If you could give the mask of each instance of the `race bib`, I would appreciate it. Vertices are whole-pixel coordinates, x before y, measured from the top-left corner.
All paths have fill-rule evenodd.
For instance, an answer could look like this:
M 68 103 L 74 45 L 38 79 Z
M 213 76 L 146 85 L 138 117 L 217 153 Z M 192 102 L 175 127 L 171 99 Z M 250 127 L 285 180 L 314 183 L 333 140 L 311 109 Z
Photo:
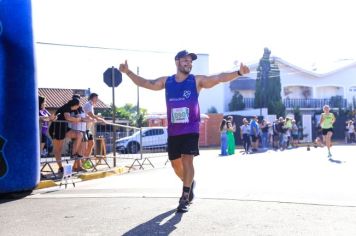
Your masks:
M 176 124 L 179 123 L 189 123 L 189 108 L 185 107 L 181 107 L 183 108 L 173 108 L 171 111 L 171 122 Z

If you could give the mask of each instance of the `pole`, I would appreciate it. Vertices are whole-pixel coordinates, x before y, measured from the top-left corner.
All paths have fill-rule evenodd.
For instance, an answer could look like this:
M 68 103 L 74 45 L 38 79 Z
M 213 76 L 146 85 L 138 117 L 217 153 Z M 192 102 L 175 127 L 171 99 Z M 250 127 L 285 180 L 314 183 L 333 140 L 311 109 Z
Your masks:
M 139 122 L 140 116 L 140 110 L 139 97 L 140 99 L 139 94 L 139 86 L 137 86 L 137 120 L 136 122 L 138 127 L 141 127 L 142 123 L 141 125 L 141 122 Z M 137 67 L 137 75 L 139 75 L 139 67 Z
M 115 69 L 113 65 L 112 68 L 112 100 L 113 108 L 112 121 L 115 125 L 115 115 L 116 111 L 115 100 L 115 85 L 114 87 L 115 81 Z M 116 141 L 116 126 L 114 126 L 113 129 L 113 138 L 112 142 L 113 154 L 113 164 L 115 168 L 116 166 Z

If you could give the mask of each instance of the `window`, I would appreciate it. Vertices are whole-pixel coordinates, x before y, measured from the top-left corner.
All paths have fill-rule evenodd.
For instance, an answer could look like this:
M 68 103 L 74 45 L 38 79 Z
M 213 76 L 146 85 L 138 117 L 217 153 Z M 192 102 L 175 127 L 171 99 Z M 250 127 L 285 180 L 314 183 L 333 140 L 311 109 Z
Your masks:
M 153 130 L 149 130 L 144 133 L 144 136 L 148 137 L 147 136 L 162 135 L 164 133 L 163 130 L 164 129 L 151 129 Z

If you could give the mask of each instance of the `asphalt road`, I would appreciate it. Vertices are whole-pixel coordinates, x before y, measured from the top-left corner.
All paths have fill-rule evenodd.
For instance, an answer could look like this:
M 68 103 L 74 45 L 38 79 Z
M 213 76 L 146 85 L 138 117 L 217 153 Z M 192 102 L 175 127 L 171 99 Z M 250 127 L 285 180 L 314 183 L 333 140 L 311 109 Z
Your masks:
M 175 211 L 182 186 L 169 165 L 165 166 L 165 158 L 151 159 L 157 168 L 133 172 L 119 176 L 77 183 L 75 188 L 70 186 L 66 189 L 57 187 L 36 191 L 31 195 L 19 200 L 0 200 L 0 235 L 162 235 L 343 235 L 356 235 L 356 191 L 355 187 L 356 171 L 356 146 L 334 146 L 333 151 L 333 159 L 328 161 L 326 150 L 319 148 L 308 151 L 304 148 L 276 152 L 272 151 L 250 155 L 239 154 L 227 157 L 220 157 L 217 150 L 201 151 L 201 155 L 195 159 L 197 185 L 196 190 L 197 197 L 189 212 L 185 214 L 176 214 Z

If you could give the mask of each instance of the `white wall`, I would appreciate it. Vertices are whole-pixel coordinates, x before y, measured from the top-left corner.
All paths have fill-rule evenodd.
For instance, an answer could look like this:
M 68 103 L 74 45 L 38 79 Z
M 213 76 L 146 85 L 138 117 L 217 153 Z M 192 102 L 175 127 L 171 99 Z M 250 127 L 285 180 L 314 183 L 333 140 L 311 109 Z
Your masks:
M 289 99 L 298 98 L 303 99 L 304 97 L 300 88 L 302 86 L 311 87 L 311 98 L 330 98 L 331 96 L 340 95 L 347 99 L 349 103 L 352 103 L 352 99 L 356 94 L 356 66 L 349 67 L 331 74 L 327 74 L 321 77 L 311 74 L 302 71 L 281 63 L 277 63 L 279 64 L 281 83 L 282 86 L 281 93 L 282 98 L 287 98 L 284 94 L 284 87 L 292 87 L 293 93 L 289 95 Z M 229 87 L 229 83 L 225 83 L 224 85 L 220 85 L 215 88 L 210 90 L 209 93 L 204 94 L 200 100 L 202 109 L 204 112 L 212 105 L 216 107 L 220 113 L 228 111 L 228 105 L 233 95 Z M 245 91 L 241 91 L 241 93 L 245 98 L 254 97 L 254 92 Z M 256 67 L 251 67 L 251 72 L 249 75 L 251 78 L 256 79 Z M 353 87 L 354 89 L 349 90 Z
M 223 85 L 218 85 L 214 87 L 209 89 L 205 89 L 201 90 L 199 97 L 199 102 L 201 113 L 207 113 L 207 110 L 213 106 L 217 109 L 219 113 L 223 112 L 224 100 L 224 92 Z M 198 58 L 197 60 L 193 62 L 193 65 L 192 74 L 199 75 L 209 75 L 209 55 L 207 54 L 198 54 Z
M 224 89 L 222 84 L 221 84 L 209 89 L 205 89 L 201 90 L 199 97 L 200 109 L 202 113 L 207 113 L 207 110 L 213 106 L 217 109 L 218 113 L 222 113 L 224 110 Z
M 356 95 L 356 91 L 349 91 L 352 86 L 356 86 L 356 66 L 351 67 L 320 77 L 315 76 L 302 72 L 290 67 L 283 64 L 278 64 L 281 71 L 282 97 L 284 98 L 283 88 L 286 86 L 307 86 L 313 88 L 313 98 L 329 98 L 332 96 L 339 95 L 343 96 L 347 99 L 349 103 L 352 102 L 352 97 Z M 288 97 L 292 98 L 291 96 Z
M 316 87 L 316 93 L 314 97 L 315 98 L 330 98 L 332 96 L 336 96 L 336 95 L 340 96 L 344 96 L 344 89 L 341 87 L 324 86 L 322 87 Z

